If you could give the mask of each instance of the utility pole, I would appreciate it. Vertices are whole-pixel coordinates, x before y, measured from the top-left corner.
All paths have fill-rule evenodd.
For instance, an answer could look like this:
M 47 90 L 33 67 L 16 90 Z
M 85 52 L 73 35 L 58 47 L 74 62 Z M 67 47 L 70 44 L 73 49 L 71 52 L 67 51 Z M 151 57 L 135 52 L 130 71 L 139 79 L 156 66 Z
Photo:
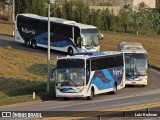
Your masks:
M 50 5 L 51 3 L 55 3 L 57 1 L 55 0 L 46 0 L 46 1 L 48 4 L 48 70 L 47 83 L 47 92 L 50 92 L 50 16 L 51 14 L 50 9 Z M 58 7 L 54 9 L 53 12 L 58 8 Z
M 12 20 L 15 26 L 15 0 L 12 0 Z M 13 36 L 15 36 L 15 31 L 13 29 Z
M 15 0 L 12 0 L 12 19 L 14 23 L 15 20 Z
M 48 77 L 47 82 L 47 92 L 50 92 L 50 6 L 51 0 L 46 1 L 48 2 L 48 76 L 47 79 Z

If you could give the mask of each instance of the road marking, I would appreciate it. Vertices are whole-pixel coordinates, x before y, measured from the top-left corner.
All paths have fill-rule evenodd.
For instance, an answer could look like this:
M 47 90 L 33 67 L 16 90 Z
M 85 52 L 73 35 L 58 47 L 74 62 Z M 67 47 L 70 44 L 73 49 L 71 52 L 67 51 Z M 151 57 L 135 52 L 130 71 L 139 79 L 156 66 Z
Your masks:
M 133 97 L 144 96 L 156 94 L 160 93 L 160 89 L 155 89 L 157 90 L 153 90 L 145 92 L 139 94 L 124 96 L 125 97 L 111 98 L 106 100 L 102 100 L 92 101 L 93 104 L 94 103 L 105 102 L 109 101 L 113 100 L 111 101 L 115 100 L 127 98 Z M 78 103 L 72 104 L 69 105 L 69 104 L 61 106 L 57 106 L 48 108 L 38 109 L 41 110 L 46 110 L 50 109 L 59 108 L 67 107 L 77 105 L 84 105 L 90 103 L 91 103 L 91 102 L 87 101 L 89 102 Z
M 160 72 L 157 71 L 153 69 L 149 69 L 155 72 L 160 75 Z

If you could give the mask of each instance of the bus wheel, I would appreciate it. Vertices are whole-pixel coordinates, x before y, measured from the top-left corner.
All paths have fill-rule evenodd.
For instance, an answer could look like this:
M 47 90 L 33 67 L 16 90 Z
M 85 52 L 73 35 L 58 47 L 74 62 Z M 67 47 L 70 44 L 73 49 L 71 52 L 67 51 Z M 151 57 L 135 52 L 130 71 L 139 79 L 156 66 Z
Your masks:
M 110 93 L 114 95 L 115 93 L 116 95 L 117 89 L 117 84 L 115 82 L 114 86 L 113 91 Z
M 65 97 L 62 99 L 66 100 L 70 100 L 70 98 Z
M 30 40 L 25 40 L 25 45 L 28 47 L 30 47 Z
M 37 45 L 36 40 L 32 40 L 31 44 L 32 48 L 37 48 Z
M 88 100 L 92 100 L 94 96 L 94 88 L 92 88 L 91 91 L 91 95 L 87 97 Z
M 68 53 L 71 57 L 73 54 L 73 50 L 70 46 L 68 49 Z

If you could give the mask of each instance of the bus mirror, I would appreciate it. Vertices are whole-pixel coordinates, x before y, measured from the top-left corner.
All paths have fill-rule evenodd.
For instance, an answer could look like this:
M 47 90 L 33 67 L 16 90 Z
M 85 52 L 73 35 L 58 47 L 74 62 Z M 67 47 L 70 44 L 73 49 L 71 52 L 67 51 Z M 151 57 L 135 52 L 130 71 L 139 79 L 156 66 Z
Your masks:
M 81 37 L 81 41 L 83 41 L 83 35 L 81 35 L 80 39 Z
M 55 73 L 54 73 L 56 68 L 55 67 L 52 71 L 51 78 L 53 79 L 55 75 Z
M 79 36 L 77 39 L 77 46 L 80 47 L 81 45 L 81 38 Z
M 88 71 L 86 71 L 86 78 L 89 78 L 90 76 L 90 72 Z
M 82 34 L 80 38 L 79 36 L 77 39 L 77 45 L 76 46 L 80 48 L 81 48 L 81 47 L 83 43 L 83 37 Z
M 54 73 L 52 73 L 51 78 L 54 79 Z
M 99 33 L 98 34 L 98 38 L 99 40 L 103 40 L 103 34 Z

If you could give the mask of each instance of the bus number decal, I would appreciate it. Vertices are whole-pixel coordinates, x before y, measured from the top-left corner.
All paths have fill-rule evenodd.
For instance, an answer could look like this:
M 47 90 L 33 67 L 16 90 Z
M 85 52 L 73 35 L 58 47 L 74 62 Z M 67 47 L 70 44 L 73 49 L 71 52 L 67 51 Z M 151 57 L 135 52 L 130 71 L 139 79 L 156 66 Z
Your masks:
M 34 35 L 35 35 L 35 30 L 28 30 L 27 28 L 23 28 L 22 26 L 22 32 L 26 33 L 27 35 L 29 33 L 30 35 L 30 33 Z

